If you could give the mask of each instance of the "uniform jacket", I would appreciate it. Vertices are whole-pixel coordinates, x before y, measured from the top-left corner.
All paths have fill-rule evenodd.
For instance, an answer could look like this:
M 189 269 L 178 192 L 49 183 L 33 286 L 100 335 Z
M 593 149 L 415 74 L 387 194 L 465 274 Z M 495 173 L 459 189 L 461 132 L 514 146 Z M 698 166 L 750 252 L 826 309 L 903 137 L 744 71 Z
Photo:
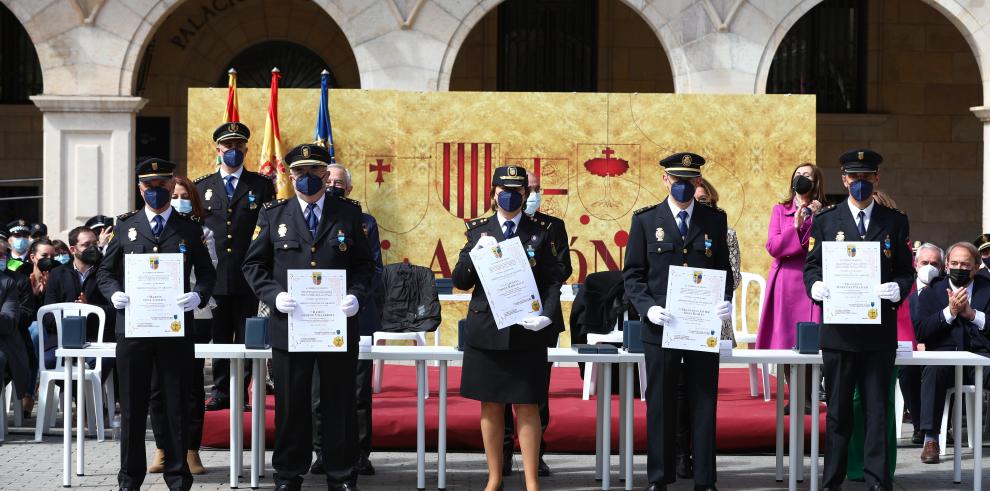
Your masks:
M 864 241 L 881 241 L 880 267 L 882 283 L 895 282 L 900 286 L 901 301 L 907 298 L 916 275 L 912 262 L 912 252 L 908 244 L 909 234 L 908 217 L 901 212 L 875 203 Z M 882 299 L 880 307 L 881 325 L 823 324 L 820 333 L 821 347 L 827 349 L 849 351 L 895 350 L 897 343 L 897 309 L 900 302 L 895 303 Z M 822 242 L 839 239 L 847 241 L 860 241 L 857 224 L 845 200 L 818 212 L 813 221 L 809 250 L 804 267 L 804 283 L 809 299 L 812 285 L 822 279 Z
M 926 350 L 937 351 L 968 351 L 984 354 L 990 354 L 990 340 L 988 336 L 990 325 L 984 325 L 984 331 L 980 331 L 975 324 L 958 316 L 950 323 L 946 322 L 942 312 L 949 304 L 947 290 L 949 286 L 949 279 L 945 277 L 933 281 L 931 287 L 924 289 L 918 297 L 918 341 L 925 344 Z M 982 312 L 990 318 L 990 279 L 978 274 L 974 280 L 973 291 L 970 303 L 973 309 Z
M 325 195 L 316 238 L 310 234 L 302 209 L 296 197 L 268 203 L 263 208 L 244 263 L 244 275 L 257 297 L 271 308 L 270 321 L 272 348 L 288 350 L 288 316 L 275 308 L 275 299 L 278 294 L 287 291 L 287 269 L 346 269 L 347 294 L 355 295 L 363 309 L 369 300 L 370 286 L 375 267 L 367 241 L 362 230 L 362 213 L 355 201 Z M 348 318 L 348 347 L 356 351 L 360 335 L 357 315 Z M 340 247 L 338 237 L 342 237 L 346 246 Z
M 676 221 L 667 203 L 661 203 L 638 210 L 633 214 L 623 273 L 626 296 L 643 318 L 646 327 L 642 332 L 643 342 L 661 345 L 663 328 L 651 323 L 646 317 L 649 308 L 657 305 L 666 307 L 666 292 L 669 266 L 685 266 L 721 270 L 726 272 L 726 280 L 724 300 L 731 300 L 734 284 L 727 243 L 727 217 L 722 210 L 696 202 L 685 239 L 681 237 Z
M 550 225 L 551 252 L 554 256 L 555 260 L 556 271 L 561 284 L 565 284 L 572 273 L 573 269 L 571 263 L 569 247 L 569 238 L 567 234 L 564 221 L 556 217 L 542 213 L 538 211 L 532 217 L 539 222 L 544 222 Z M 548 328 L 553 330 L 558 334 L 564 331 L 565 327 L 562 313 L 562 309 L 558 309 L 555 316 L 551 318 L 553 324 Z M 555 340 L 547 347 L 556 347 L 556 340 Z
M 490 311 L 486 296 L 470 257 L 470 252 L 483 235 L 491 236 L 500 242 L 506 238 L 495 214 L 466 223 L 467 242 L 460 253 L 452 275 L 453 284 L 457 289 L 466 290 L 473 289 L 465 325 L 465 343 L 475 348 L 491 350 L 532 349 L 544 348 L 555 343 L 558 333 L 552 324 L 541 330 L 534 332 L 517 325 L 497 330 L 494 318 Z M 531 246 L 535 254 L 531 267 L 540 296 L 544 315 L 552 320 L 559 316 L 561 279 L 556 256 L 551 245 L 552 235 L 552 225 L 522 213 L 516 233 L 525 250 Z

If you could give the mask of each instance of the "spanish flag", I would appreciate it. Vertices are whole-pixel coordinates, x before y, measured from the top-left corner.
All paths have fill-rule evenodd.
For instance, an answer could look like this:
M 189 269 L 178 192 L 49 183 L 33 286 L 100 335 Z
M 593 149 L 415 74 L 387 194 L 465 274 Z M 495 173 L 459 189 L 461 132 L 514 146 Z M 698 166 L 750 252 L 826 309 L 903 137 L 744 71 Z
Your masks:
M 228 69 L 228 92 L 226 108 L 223 121 L 225 122 L 240 122 L 239 118 L 237 92 L 237 71 L 233 68 Z
M 278 68 L 273 68 L 272 73 L 270 99 L 266 121 L 260 159 L 259 173 L 275 180 L 276 193 L 278 198 L 288 198 L 293 195 L 288 175 L 282 159 L 283 153 L 281 145 L 278 121 L 278 82 L 280 75 Z

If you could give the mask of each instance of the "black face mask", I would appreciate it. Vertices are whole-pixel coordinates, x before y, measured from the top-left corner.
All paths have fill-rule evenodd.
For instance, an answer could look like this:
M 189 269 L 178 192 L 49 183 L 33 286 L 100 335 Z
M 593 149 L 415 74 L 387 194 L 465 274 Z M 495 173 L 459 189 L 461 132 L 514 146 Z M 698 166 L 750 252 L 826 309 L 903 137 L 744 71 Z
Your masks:
M 46 272 L 51 270 L 60 264 L 55 260 L 51 258 L 46 257 L 38 260 L 37 265 L 38 269 L 42 272 Z
M 969 284 L 971 280 L 971 270 L 954 268 L 953 269 L 949 269 L 948 276 L 953 285 L 957 287 L 961 287 Z
M 327 194 L 334 197 L 341 197 L 341 198 L 345 196 L 345 189 L 335 186 L 329 186 L 327 189 Z
M 99 248 L 95 246 L 91 246 L 86 249 L 78 254 L 78 258 L 85 264 L 93 266 L 99 263 L 103 256 Z
M 800 195 L 804 195 L 811 191 L 814 187 L 814 182 L 806 176 L 800 175 L 796 175 L 792 182 L 792 187 L 796 194 Z

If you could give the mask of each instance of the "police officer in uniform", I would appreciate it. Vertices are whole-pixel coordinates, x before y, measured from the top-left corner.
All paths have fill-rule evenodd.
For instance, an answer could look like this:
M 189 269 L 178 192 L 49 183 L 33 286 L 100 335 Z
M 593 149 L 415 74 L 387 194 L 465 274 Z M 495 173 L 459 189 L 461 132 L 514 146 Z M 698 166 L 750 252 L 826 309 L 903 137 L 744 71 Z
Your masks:
M 822 323 L 820 337 L 824 367 L 823 372 L 827 397 L 826 447 L 823 474 L 824 489 L 839 490 L 846 474 L 847 451 L 853 427 L 852 402 L 854 388 L 858 385 L 865 409 L 865 480 L 871 491 L 892 489 L 887 459 L 893 454 L 886 439 L 888 394 L 897 344 L 897 309 L 901 301 L 907 297 L 915 277 L 909 239 L 908 217 L 900 211 L 882 206 L 873 199 L 873 191 L 879 180 L 878 168 L 883 159 L 877 152 L 858 148 L 841 155 L 842 182 L 849 192 L 849 199 L 819 211 L 814 220 L 804 272 L 804 282 L 810 297 L 819 304 L 830 295 L 828 286 L 822 282 L 822 241 L 871 241 L 880 243 L 881 253 L 880 261 L 881 281 L 874 293 L 882 300 L 875 314 L 880 315 L 881 325 L 836 324 Z
M 272 307 L 270 322 L 273 357 L 272 367 L 276 393 L 275 423 L 276 437 L 273 461 L 277 490 L 298 490 L 312 461 L 311 385 L 315 366 L 321 374 L 323 460 L 329 490 L 356 490 L 358 455 L 355 400 L 355 382 L 359 340 L 358 309 L 368 296 L 374 268 L 368 244 L 362 230 L 362 215 L 359 207 L 345 199 L 327 195 L 324 183 L 330 156 L 326 149 L 313 143 L 294 147 L 286 156 L 295 190 L 294 198 L 272 202 L 264 206 L 244 263 L 245 279 L 261 300 Z M 287 293 L 287 273 L 288 269 L 346 269 L 347 293 L 340 308 L 347 317 L 346 353 L 290 352 L 288 344 L 288 314 L 296 308 L 296 301 Z
M 665 169 L 663 181 L 670 194 L 665 201 L 636 211 L 633 215 L 623 275 L 626 294 L 639 313 L 645 313 L 642 335 L 647 371 L 648 491 L 663 490 L 676 480 L 675 456 L 678 380 L 683 369 L 691 410 L 690 418 L 694 472 L 695 490 L 714 490 L 716 478 L 715 459 L 715 436 L 718 372 L 718 353 L 662 348 L 663 328 L 674 319 L 666 306 L 666 291 L 669 266 L 684 266 L 726 271 L 725 300 L 714 306 L 715 314 L 723 321 L 731 315 L 731 298 L 734 287 L 727 243 L 727 219 L 724 212 L 694 200 L 694 192 L 700 181 L 703 157 L 692 153 L 677 153 L 659 161 Z M 711 338 L 716 344 L 720 331 L 714 331 Z
M 272 180 L 242 167 L 251 130 L 241 122 L 228 122 L 217 127 L 213 135 L 219 167 L 217 171 L 196 179 L 195 184 L 205 209 L 205 225 L 214 232 L 218 259 L 217 282 L 214 292 L 216 306 L 213 310 L 212 342 L 216 344 L 243 343 L 245 319 L 257 313 L 258 301 L 247 284 L 241 267 L 262 205 L 276 198 Z M 213 371 L 214 386 L 206 410 L 217 410 L 229 407 L 229 359 L 213 359 Z M 240 396 L 246 401 L 246 393 Z
M 165 458 L 164 480 L 170 489 L 189 490 L 193 481 L 186 462 L 189 419 L 186 402 L 192 377 L 194 346 L 190 336 L 161 338 L 147 337 L 128 338 L 125 334 L 125 309 L 130 302 L 130 296 L 124 292 L 124 254 L 178 253 L 183 255 L 185 293 L 174 300 L 185 312 L 184 322 L 187 329 L 193 325 L 193 309 L 204 307 L 212 294 L 216 273 L 203 240 L 203 225 L 174 211 L 170 204 L 174 163 L 150 157 L 136 164 L 139 189 L 146 207 L 117 217 L 117 230 L 97 271 L 97 283 L 102 294 L 109 299 L 117 310 L 116 331 L 117 338 L 116 355 L 120 392 L 121 420 L 121 468 L 117 478 L 121 490 L 139 489 L 144 479 L 146 470 L 145 445 L 145 429 L 153 373 L 157 374 L 166 413 L 166 433 L 162 441 Z M 197 279 L 194 291 L 189 292 L 189 277 L 194 270 Z

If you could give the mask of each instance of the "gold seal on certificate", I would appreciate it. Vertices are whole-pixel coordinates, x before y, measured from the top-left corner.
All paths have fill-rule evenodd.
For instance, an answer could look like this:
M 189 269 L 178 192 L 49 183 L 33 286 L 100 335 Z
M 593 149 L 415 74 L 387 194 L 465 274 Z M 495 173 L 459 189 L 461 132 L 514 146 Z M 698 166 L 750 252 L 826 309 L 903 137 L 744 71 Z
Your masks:
M 180 337 L 184 335 L 184 310 L 176 303 L 176 299 L 184 293 L 184 280 L 183 253 L 170 253 L 168 254 L 124 254 L 124 267 L 125 272 L 124 285 L 125 291 L 130 297 L 130 302 L 125 311 L 125 337 Z

